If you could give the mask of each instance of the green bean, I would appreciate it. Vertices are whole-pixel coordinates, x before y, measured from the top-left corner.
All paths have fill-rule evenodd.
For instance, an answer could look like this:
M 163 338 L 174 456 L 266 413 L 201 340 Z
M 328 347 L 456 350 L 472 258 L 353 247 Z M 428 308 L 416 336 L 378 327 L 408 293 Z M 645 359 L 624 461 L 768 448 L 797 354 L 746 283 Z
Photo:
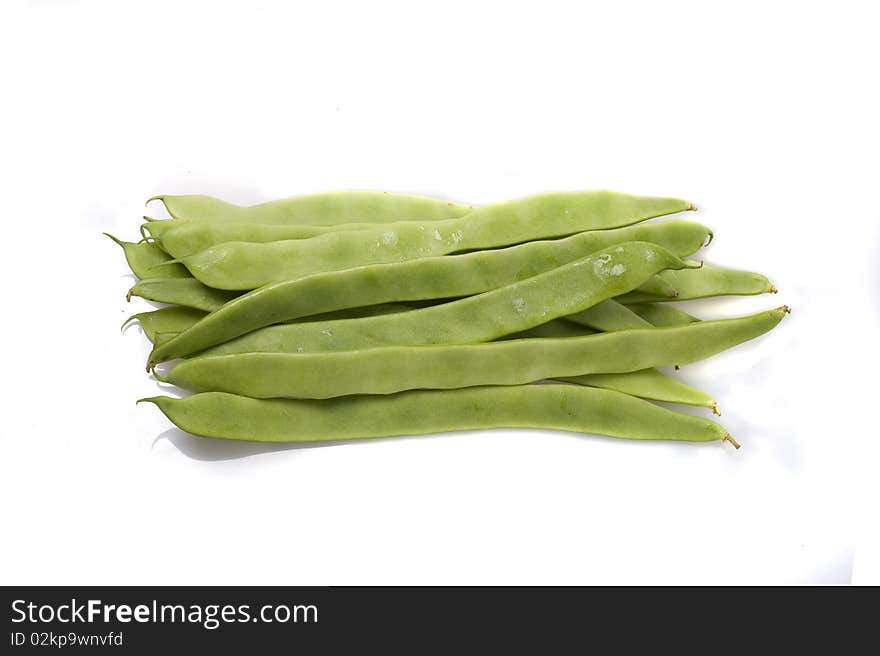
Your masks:
M 642 398 L 664 402 L 705 407 L 710 408 L 715 414 L 720 415 L 717 404 L 710 396 L 655 369 L 645 369 L 631 372 L 586 375 L 569 377 L 557 377 L 558 380 L 583 385 L 611 389 Z
M 173 338 L 178 333 L 174 332 L 159 332 L 154 335 L 152 340 L 155 346 L 159 346 Z
M 131 321 L 138 321 L 149 340 L 155 343 L 155 334 L 160 333 L 178 333 L 193 325 L 207 314 L 203 311 L 179 306 L 174 306 L 136 314 L 128 318 L 122 326 L 123 330 Z
M 519 339 L 534 338 L 548 338 L 579 337 L 597 332 L 576 323 L 570 322 L 564 319 L 555 319 L 526 330 L 503 336 L 498 341 L 507 341 Z
M 206 286 L 193 278 L 166 278 L 142 280 L 135 284 L 129 291 L 127 297 L 138 296 L 152 301 L 179 305 L 208 312 L 218 309 L 236 297 L 237 293 L 213 289 Z
M 183 265 L 170 263 L 171 259 L 168 255 L 155 245 L 147 243 L 124 242 L 107 233 L 103 233 L 117 244 L 122 247 L 128 264 L 133 273 L 141 280 L 156 278 L 172 278 L 191 277 L 190 273 Z
M 656 245 L 643 242 L 630 242 L 604 250 L 518 282 L 462 299 L 397 315 L 348 320 L 286 324 L 266 327 L 213 347 L 205 352 L 210 354 L 252 352 L 299 352 L 355 349 L 388 344 L 441 344 L 489 341 L 505 335 L 527 329 L 558 317 L 577 312 L 638 285 L 659 270 L 683 265 L 682 261 Z
M 655 369 L 647 369 L 638 371 L 608 374 L 596 374 L 567 377 L 555 377 L 556 380 L 619 391 L 642 398 L 671 403 L 709 407 L 714 413 L 719 414 L 717 404 L 710 396 L 671 377 Z M 546 323 L 529 330 L 502 338 L 506 340 L 515 339 L 549 337 L 574 337 L 596 333 L 582 324 L 571 322 L 568 317 Z M 621 330 L 627 328 L 615 321 L 610 328 L 601 328 L 600 330 Z M 630 327 L 644 327 L 652 324 L 643 324 Z M 606 301 L 598 305 L 605 305 Z
M 311 226 L 294 224 L 282 225 L 251 223 L 218 223 L 199 221 L 164 220 L 151 222 L 142 226 L 144 232 L 160 243 L 163 249 L 177 258 L 193 254 L 219 244 L 229 242 L 242 242 L 263 243 L 277 241 L 308 238 L 329 232 L 340 230 L 352 230 L 374 228 L 376 224 L 364 223 L 333 226 Z
M 147 233 L 158 242 L 161 247 L 175 258 L 182 258 L 224 243 L 233 242 L 267 243 L 277 241 L 305 239 L 327 233 L 348 230 L 358 230 L 375 229 L 377 224 L 348 224 L 333 226 L 270 225 L 262 224 L 194 222 L 174 220 L 170 221 L 155 221 L 144 225 L 142 231 Z M 644 293 L 673 298 L 677 292 L 669 283 L 657 277 L 645 286 Z M 706 235 L 710 236 L 712 232 L 706 229 Z M 694 253 L 695 249 L 686 254 Z
M 342 309 L 314 315 L 307 316 L 290 321 L 290 323 L 302 323 L 331 321 L 347 319 L 354 319 L 388 315 L 411 311 L 418 308 L 407 304 L 399 303 L 382 303 L 374 305 Z
M 157 199 L 162 201 L 170 215 L 176 219 L 224 222 L 248 222 L 252 223 L 326 225 L 355 222 L 372 222 L 385 223 L 401 220 L 415 219 L 428 221 L 460 217 L 472 211 L 473 207 L 422 196 L 372 191 L 338 191 L 320 193 L 268 202 L 252 206 L 242 207 L 206 195 L 160 195 L 150 198 L 147 202 Z
M 670 300 L 674 300 L 678 293 L 676 289 L 663 278 L 658 275 L 651 278 L 638 288 L 638 292 L 655 297 L 662 297 Z M 659 225 L 655 223 L 650 225 Z
M 175 305 L 167 308 L 161 308 L 153 311 L 136 314 L 128 318 L 123 325 L 123 329 L 132 321 L 139 320 L 147 337 L 156 346 L 161 346 L 206 316 L 207 312 L 182 306 Z M 384 315 L 410 311 L 412 307 L 402 304 L 382 304 L 368 307 L 347 309 L 303 318 L 301 321 L 321 321 L 341 319 L 349 319 Z M 158 339 L 157 335 L 161 335 L 162 339 Z
M 780 322 L 788 308 L 783 307 L 742 318 L 699 322 L 680 327 L 637 329 L 569 338 L 526 339 L 479 344 L 392 346 L 337 352 L 301 353 L 248 353 L 198 357 L 180 362 L 162 380 L 195 391 L 224 391 L 258 398 L 277 397 L 327 398 L 352 394 L 388 394 L 409 389 L 431 388 L 438 389 L 490 385 L 517 385 L 554 377 L 634 371 L 660 366 L 695 362 L 766 333 Z
M 717 404 L 710 396 L 671 377 L 655 369 L 647 369 L 638 371 L 607 374 L 598 374 L 564 377 L 554 377 L 554 379 L 575 384 L 611 389 L 642 398 L 670 403 L 708 407 L 718 415 Z M 564 319 L 558 319 L 528 330 L 501 338 L 506 341 L 515 339 L 538 338 L 578 337 L 596 333 L 591 329 Z
M 207 437 L 268 442 L 302 442 L 399 436 L 472 429 L 510 427 L 551 429 L 635 439 L 693 441 L 697 442 L 727 440 L 738 447 L 722 427 L 707 419 L 679 413 L 615 391 L 568 385 L 531 385 L 507 387 L 486 387 L 445 391 L 413 391 L 387 396 L 350 397 L 328 401 L 291 400 L 260 400 L 222 393 L 204 393 L 180 399 L 161 396 L 140 400 L 155 404 L 176 426 L 190 433 Z
M 613 299 L 608 299 L 582 311 L 566 316 L 565 319 L 600 331 L 607 332 L 636 328 L 643 328 L 652 327 L 651 323 L 642 318 L 631 310 Z
M 679 256 L 688 256 L 702 246 L 710 232 L 706 227 L 687 221 L 671 220 L 616 229 L 584 232 L 564 239 L 532 242 L 509 248 L 375 265 L 318 274 L 268 285 L 241 296 L 220 309 L 215 312 L 152 354 L 151 363 L 188 355 L 266 326 L 309 315 L 352 307 L 390 302 L 423 300 L 474 295 L 503 286 L 570 262 L 600 249 L 628 241 L 643 241 L 655 243 Z
M 176 258 L 181 258 L 226 242 L 241 242 L 260 243 L 311 238 L 325 233 L 355 230 L 376 229 L 377 223 L 349 223 L 330 226 L 280 225 L 253 223 L 220 223 L 197 221 L 163 220 L 151 222 L 142 226 L 142 234 L 147 234 L 159 243 L 162 248 Z
M 662 327 L 683 325 L 694 322 L 701 320 L 700 319 L 671 305 L 658 303 L 646 303 L 642 304 L 633 304 L 626 306 L 632 311 L 655 326 Z
M 618 299 L 622 303 L 639 303 L 647 301 L 658 301 L 669 300 L 680 301 L 727 295 L 753 295 L 776 292 L 776 288 L 761 274 L 745 271 L 724 268 L 708 265 L 704 265 L 698 269 L 690 269 L 686 272 L 664 272 L 658 276 L 666 281 L 678 292 L 674 298 L 651 297 L 639 291 L 630 293 Z
M 690 204 L 677 199 L 639 197 L 609 192 L 577 192 L 539 195 L 517 201 L 484 206 L 461 218 L 432 222 L 404 222 L 383 225 L 369 230 L 337 231 L 310 238 L 262 243 L 228 242 L 179 259 L 193 275 L 206 285 L 219 289 L 248 290 L 282 280 L 292 280 L 316 273 L 349 268 L 369 264 L 395 262 L 477 249 L 501 247 L 537 239 L 564 236 L 587 230 L 615 228 L 636 223 L 654 217 L 692 209 Z

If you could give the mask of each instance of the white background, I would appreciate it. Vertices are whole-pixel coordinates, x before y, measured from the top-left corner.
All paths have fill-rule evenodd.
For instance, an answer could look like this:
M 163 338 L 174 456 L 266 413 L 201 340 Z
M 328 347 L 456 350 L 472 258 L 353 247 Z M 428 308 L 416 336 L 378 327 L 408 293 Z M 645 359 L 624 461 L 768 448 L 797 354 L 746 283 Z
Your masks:
M 683 2 L 393 3 L 57 2 L 5 3 L 0 16 L 3 70 L 2 139 L 2 420 L 0 582 L 9 584 L 722 583 L 855 582 L 878 579 L 874 471 L 878 465 L 876 404 L 879 274 L 877 23 L 867 2 Z M 723 423 L 744 447 L 638 443 L 550 432 L 498 431 L 278 450 L 192 438 L 172 428 L 156 408 L 133 402 L 157 391 L 143 369 L 148 344 L 137 326 L 120 335 L 122 319 L 149 306 L 123 300 L 132 281 L 120 252 L 101 231 L 135 239 L 145 198 L 157 193 L 210 193 L 240 203 L 345 187 L 406 191 L 480 204 L 541 191 L 598 188 L 687 197 L 717 234 L 707 261 L 765 272 L 781 290 L 777 296 L 698 306 L 703 317 L 728 316 L 788 303 L 794 312 L 768 337 L 680 373 L 717 397 Z

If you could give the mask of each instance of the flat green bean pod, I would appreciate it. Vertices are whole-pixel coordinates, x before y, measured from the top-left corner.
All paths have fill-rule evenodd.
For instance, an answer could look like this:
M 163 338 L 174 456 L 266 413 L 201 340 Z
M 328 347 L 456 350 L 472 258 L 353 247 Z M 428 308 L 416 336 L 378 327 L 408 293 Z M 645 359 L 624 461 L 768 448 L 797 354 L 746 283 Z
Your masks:
M 152 341 L 154 345 L 160 345 L 168 341 L 172 338 L 179 333 L 169 332 L 158 332 L 153 336 Z
M 153 311 L 136 314 L 129 317 L 123 325 L 123 329 L 132 321 L 139 320 L 146 335 L 155 346 L 159 346 L 169 341 L 207 315 L 206 311 L 176 305 L 166 308 L 161 308 Z M 341 310 L 311 317 L 305 317 L 301 321 L 320 321 L 358 318 L 391 314 L 413 310 L 412 307 L 402 304 L 382 304 L 374 306 Z
M 181 264 L 171 263 L 171 257 L 154 244 L 126 242 L 120 240 L 108 233 L 103 233 L 122 248 L 128 264 L 133 273 L 141 280 L 156 278 L 191 278 L 189 271 Z
M 776 288 L 762 274 L 707 265 L 701 267 L 679 272 L 664 272 L 658 276 L 667 282 L 678 292 L 674 298 L 664 298 L 635 291 L 621 297 L 619 301 L 626 304 L 650 301 L 680 301 L 727 295 L 753 295 L 776 292 Z
M 647 281 L 637 290 L 647 296 L 667 298 L 669 300 L 674 300 L 678 293 L 676 289 L 663 278 L 658 275 Z M 650 225 L 657 225 L 655 224 L 647 224 Z
M 164 377 L 157 378 L 194 391 L 223 391 L 259 398 L 285 397 L 328 398 L 353 394 L 389 394 L 409 389 L 444 389 L 488 385 L 518 385 L 551 378 L 634 371 L 660 366 L 692 363 L 764 334 L 777 325 L 789 309 L 782 307 L 741 318 L 699 322 L 680 327 L 637 329 L 569 338 L 526 339 L 479 344 L 380 347 L 353 351 L 306 353 L 248 353 L 198 357 L 180 362 Z
M 717 405 L 708 395 L 654 369 L 613 374 L 599 374 L 558 379 L 571 383 L 616 390 L 642 398 L 673 403 L 709 407 L 718 415 Z M 557 319 L 502 339 L 518 339 L 540 337 L 568 337 L 595 334 L 592 330 L 563 319 Z M 156 345 L 164 344 L 176 335 L 174 318 L 156 317 L 157 313 L 179 309 L 174 307 L 141 314 L 149 316 L 147 322 L 141 321 L 146 335 Z M 389 304 L 360 309 L 360 317 L 411 310 L 409 306 Z M 129 321 L 141 317 L 135 314 Z M 347 310 L 332 315 L 352 312 Z
M 218 289 L 247 290 L 282 280 L 292 280 L 316 273 L 350 268 L 370 264 L 396 262 L 478 249 L 502 247 L 532 240 L 564 236 L 583 231 L 614 228 L 633 224 L 647 219 L 692 209 L 691 204 L 678 199 L 643 197 L 601 191 L 543 194 L 519 200 L 480 207 L 464 217 L 434 222 L 413 221 L 382 225 L 370 230 L 336 231 L 310 238 L 262 243 L 228 242 L 180 259 L 190 272 L 204 284 Z
M 717 404 L 713 398 L 703 392 L 685 384 L 655 369 L 645 369 L 637 371 L 620 373 L 596 374 L 568 377 L 557 377 L 558 380 L 583 385 L 611 389 L 641 398 L 663 402 L 697 406 L 710 408 L 714 413 L 720 415 Z
M 576 323 L 570 322 L 564 319 L 555 319 L 526 330 L 501 337 L 498 341 L 508 341 L 517 339 L 536 338 L 580 337 L 598 332 Z
M 155 336 L 159 333 L 178 333 L 193 325 L 207 314 L 205 312 L 191 308 L 179 306 L 174 306 L 136 314 L 128 318 L 123 325 L 123 329 L 133 321 L 138 321 L 149 340 L 155 343 Z
M 630 310 L 653 325 L 658 327 L 662 327 L 684 325 L 701 320 L 696 317 L 676 307 L 663 303 L 645 303 L 643 304 L 632 304 L 627 306 Z
M 243 295 L 218 309 L 209 316 L 152 354 L 150 364 L 178 357 L 184 357 L 266 326 L 310 315 L 352 307 L 383 303 L 469 296 L 500 287 L 554 268 L 604 248 L 629 241 L 643 241 L 657 244 L 680 257 L 690 255 L 702 246 L 710 232 L 705 226 L 687 221 L 670 220 L 636 225 L 618 229 L 583 232 L 564 239 L 539 241 L 501 249 L 375 265 L 318 274 L 271 284 Z
M 489 428 L 541 428 L 646 440 L 672 440 L 702 442 L 727 440 L 738 446 L 721 426 L 707 419 L 679 413 L 615 391 L 569 385 L 528 385 L 507 387 L 486 387 L 440 391 L 414 391 L 388 396 L 349 397 L 327 401 L 293 400 L 260 400 L 222 393 L 203 393 L 180 399 L 161 396 L 140 400 L 155 404 L 177 426 L 187 432 L 205 437 L 268 442 L 304 442 L 386 437 Z
M 262 243 L 309 238 L 332 232 L 373 229 L 382 224 L 372 223 L 349 223 L 330 226 L 313 226 L 293 224 L 228 223 L 197 221 L 164 220 L 150 222 L 142 226 L 142 231 L 157 241 L 164 250 L 176 258 L 181 258 L 226 242 L 239 242 Z M 423 219 L 418 225 L 424 225 Z
M 652 327 L 651 323 L 642 318 L 627 307 L 612 299 L 608 299 L 585 310 L 566 316 L 565 319 L 600 331 L 607 332 L 637 328 L 645 328 Z
M 646 369 L 638 371 L 607 374 L 596 374 L 568 377 L 558 377 L 554 379 L 576 384 L 611 389 L 642 398 L 670 403 L 708 407 L 715 413 L 719 414 L 717 403 L 708 395 L 669 376 L 655 369 Z M 504 340 L 549 337 L 577 337 L 596 333 L 592 329 L 566 319 L 555 320 L 520 333 L 502 338 Z M 599 329 L 608 331 L 626 329 L 622 324 L 615 321 L 612 313 L 611 321 L 602 323 L 613 327 Z M 652 324 L 641 324 L 629 327 L 644 327 Z M 603 305 L 608 302 L 598 304 Z
M 173 304 L 210 312 L 219 308 L 236 297 L 237 293 L 213 289 L 208 287 L 191 277 L 185 278 L 164 278 L 141 280 L 130 289 L 127 296 L 129 300 L 134 296 L 141 297 L 152 301 Z
M 659 270 L 684 265 L 682 261 L 656 245 L 644 242 L 629 242 L 591 254 L 586 257 L 514 283 L 455 301 L 395 315 L 346 320 L 275 325 L 260 329 L 214 347 L 204 352 L 212 354 L 252 352 L 301 352 L 357 349 L 389 344 L 441 344 L 483 342 L 533 327 L 559 317 L 577 312 L 637 286 Z
M 362 222 L 386 223 L 401 220 L 439 220 L 463 216 L 473 210 L 471 206 L 423 196 L 375 191 L 356 191 L 325 192 L 292 198 L 277 200 L 246 207 L 235 205 L 207 195 L 157 195 L 146 201 L 161 200 L 172 217 L 176 219 L 221 222 L 238 222 L 280 224 L 332 225 L 341 223 Z

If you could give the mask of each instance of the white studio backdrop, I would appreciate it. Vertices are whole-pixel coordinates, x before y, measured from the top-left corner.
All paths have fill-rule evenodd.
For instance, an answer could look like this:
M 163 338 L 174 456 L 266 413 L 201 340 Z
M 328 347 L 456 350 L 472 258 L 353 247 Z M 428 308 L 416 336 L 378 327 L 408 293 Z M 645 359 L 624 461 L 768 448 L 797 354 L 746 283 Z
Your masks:
M 4 3 L 0 171 L 3 190 L 3 335 L 0 584 L 345 584 L 832 583 L 877 581 L 875 376 L 878 346 L 878 158 L 877 44 L 872 3 L 847 2 L 392 3 L 62 2 Z M 504 430 L 315 447 L 274 448 L 196 439 L 174 429 L 155 408 L 133 403 L 158 388 L 143 369 L 148 346 L 139 328 L 117 329 L 127 315 L 151 306 L 123 299 L 132 282 L 119 249 L 99 233 L 135 238 L 145 199 L 157 193 L 206 193 L 244 204 L 323 190 L 354 188 L 422 193 L 479 204 L 550 190 L 602 188 L 688 198 L 701 208 L 694 217 L 716 231 L 706 261 L 765 272 L 781 291 L 776 296 L 694 305 L 704 317 L 731 316 L 787 303 L 794 311 L 771 335 L 680 372 L 683 380 L 712 392 L 723 408 L 722 423 L 744 446 L 650 444 L 540 431 Z

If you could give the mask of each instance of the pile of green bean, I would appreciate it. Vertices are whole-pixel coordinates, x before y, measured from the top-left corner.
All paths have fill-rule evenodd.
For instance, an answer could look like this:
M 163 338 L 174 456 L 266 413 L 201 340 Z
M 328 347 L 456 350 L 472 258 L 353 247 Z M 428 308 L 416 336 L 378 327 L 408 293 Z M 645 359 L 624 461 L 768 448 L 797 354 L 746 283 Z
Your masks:
M 517 200 L 475 207 L 422 196 L 355 191 L 323 193 L 243 207 L 201 195 L 159 196 L 171 219 L 146 219 L 137 243 L 117 240 L 137 281 L 128 293 L 163 306 L 133 315 L 153 345 L 146 367 L 158 379 L 195 393 L 187 397 L 148 397 L 177 427 L 199 436 L 251 441 L 301 442 L 397 436 L 483 428 L 514 427 L 545 428 L 643 440 L 726 441 L 739 446 L 717 422 L 653 403 L 702 406 L 720 415 L 715 399 L 656 368 L 693 363 L 771 331 L 789 311 L 786 306 L 739 318 L 703 321 L 668 302 L 777 291 L 761 274 L 710 266 L 691 258 L 713 238 L 707 226 L 678 218 L 647 221 L 695 209 L 686 201 L 602 191 L 541 194 Z

